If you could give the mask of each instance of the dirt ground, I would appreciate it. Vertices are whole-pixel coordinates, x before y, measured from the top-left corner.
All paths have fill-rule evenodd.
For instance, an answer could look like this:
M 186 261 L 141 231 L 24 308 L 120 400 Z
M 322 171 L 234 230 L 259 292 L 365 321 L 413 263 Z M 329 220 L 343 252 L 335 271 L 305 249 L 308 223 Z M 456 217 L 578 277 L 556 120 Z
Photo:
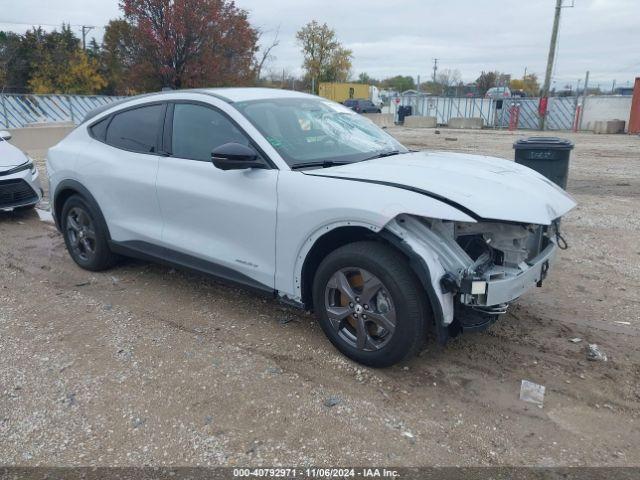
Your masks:
M 344 358 L 329 344 L 312 316 L 202 277 L 131 260 L 106 273 L 95 274 L 78 269 L 66 253 L 61 235 L 33 212 L 0 215 L 0 465 L 100 466 L 185 465 L 263 466 L 270 465 L 382 465 L 405 466 L 440 465 L 640 465 L 640 293 L 640 137 L 561 134 L 575 141 L 568 189 L 580 204 L 563 223 L 569 245 L 544 287 L 528 293 L 488 332 L 461 336 L 442 348 L 431 342 L 418 358 L 386 370 L 367 369 Z M 445 149 L 513 158 L 512 143 L 518 136 L 508 132 L 392 129 L 388 130 L 408 146 L 421 149 Z M 544 408 L 519 401 L 522 378 L 546 385 Z M 596 342 L 608 356 L 608 362 L 587 361 L 586 344 Z M 44 152 L 29 152 L 41 160 Z

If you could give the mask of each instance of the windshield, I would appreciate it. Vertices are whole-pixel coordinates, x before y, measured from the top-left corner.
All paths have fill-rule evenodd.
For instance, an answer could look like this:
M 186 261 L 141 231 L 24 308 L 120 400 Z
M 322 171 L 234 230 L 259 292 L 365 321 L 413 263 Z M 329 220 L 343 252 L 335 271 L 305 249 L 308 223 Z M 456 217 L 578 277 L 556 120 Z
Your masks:
M 312 98 L 288 98 L 284 99 L 268 99 L 234 103 L 234 105 L 265 137 L 291 167 L 301 167 L 308 164 L 313 165 L 348 163 L 361 161 L 381 155 L 393 153 L 406 153 L 407 149 L 385 132 L 364 117 L 341 105 L 327 100 Z

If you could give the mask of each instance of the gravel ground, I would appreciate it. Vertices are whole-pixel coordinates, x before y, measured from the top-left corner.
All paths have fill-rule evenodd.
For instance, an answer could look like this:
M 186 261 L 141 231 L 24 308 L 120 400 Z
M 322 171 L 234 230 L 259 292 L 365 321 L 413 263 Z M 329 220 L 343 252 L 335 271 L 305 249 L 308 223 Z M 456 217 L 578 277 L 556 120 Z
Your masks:
M 640 352 L 637 344 L 640 331 L 640 221 L 636 210 L 640 193 L 640 137 L 562 134 L 575 142 L 568 188 L 580 205 L 562 222 L 571 248 L 565 252 L 543 288 L 527 293 L 501 321 L 485 333 L 460 336 L 443 348 L 430 342 L 418 358 L 386 370 L 371 370 L 345 359 L 332 348 L 312 316 L 201 277 L 131 260 L 108 272 L 96 274 L 78 269 L 68 256 L 58 232 L 31 212 L 0 215 L 0 465 L 96 466 L 187 465 L 261 466 L 270 465 L 529 465 L 552 466 L 599 465 L 640 465 Z M 511 144 L 519 136 L 508 132 L 427 130 L 393 128 L 388 131 L 412 148 L 453 150 L 513 158 Z M 546 385 L 544 408 L 518 400 L 522 378 Z M 607 362 L 587 361 L 586 344 L 596 342 L 609 358 Z M 28 152 L 42 162 L 43 152 Z

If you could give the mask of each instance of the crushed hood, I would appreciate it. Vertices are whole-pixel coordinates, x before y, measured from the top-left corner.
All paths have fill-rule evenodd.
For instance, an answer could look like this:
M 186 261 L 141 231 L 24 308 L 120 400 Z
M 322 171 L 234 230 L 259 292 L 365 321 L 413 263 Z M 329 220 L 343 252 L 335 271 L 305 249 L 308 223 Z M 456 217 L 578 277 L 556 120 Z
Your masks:
M 405 188 L 440 199 L 480 219 L 547 225 L 576 206 L 575 201 L 558 186 L 535 171 L 511 161 L 492 157 L 448 152 L 416 152 L 340 166 L 304 172 L 308 174 L 384 184 L 396 188 Z
M 27 157 L 16 147 L 9 143 L 10 142 L 0 140 L 0 171 L 9 169 L 16 166 L 21 165 L 28 161 Z

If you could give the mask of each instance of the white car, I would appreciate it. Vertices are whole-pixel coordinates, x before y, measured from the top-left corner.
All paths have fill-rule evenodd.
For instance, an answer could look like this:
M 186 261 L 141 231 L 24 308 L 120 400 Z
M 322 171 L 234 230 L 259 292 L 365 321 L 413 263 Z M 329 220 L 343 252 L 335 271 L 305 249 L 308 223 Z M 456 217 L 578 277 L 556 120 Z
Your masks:
M 538 173 L 510 161 L 474 155 L 439 152 L 411 152 L 378 127 L 346 107 L 318 97 L 283 90 L 231 88 L 165 92 L 132 98 L 94 112 L 64 140 L 49 150 L 47 159 L 53 215 L 74 261 L 84 269 L 100 270 L 113 266 L 120 254 L 151 259 L 198 271 L 273 295 L 287 303 L 315 311 L 328 338 L 340 351 L 358 362 L 375 367 L 389 366 L 417 352 L 429 334 L 442 342 L 464 330 L 485 327 L 528 289 L 542 283 L 557 250 L 559 218 L 576 205 L 566 193 Z
M 39 174 L 33 161 L 19 149 L 8 142 L 12 137 L 8 131 L 2 130 L 0 134 L 0 211 L 8 211 L 32 208 L 42 199 L 42 191 L 39 179 Z

